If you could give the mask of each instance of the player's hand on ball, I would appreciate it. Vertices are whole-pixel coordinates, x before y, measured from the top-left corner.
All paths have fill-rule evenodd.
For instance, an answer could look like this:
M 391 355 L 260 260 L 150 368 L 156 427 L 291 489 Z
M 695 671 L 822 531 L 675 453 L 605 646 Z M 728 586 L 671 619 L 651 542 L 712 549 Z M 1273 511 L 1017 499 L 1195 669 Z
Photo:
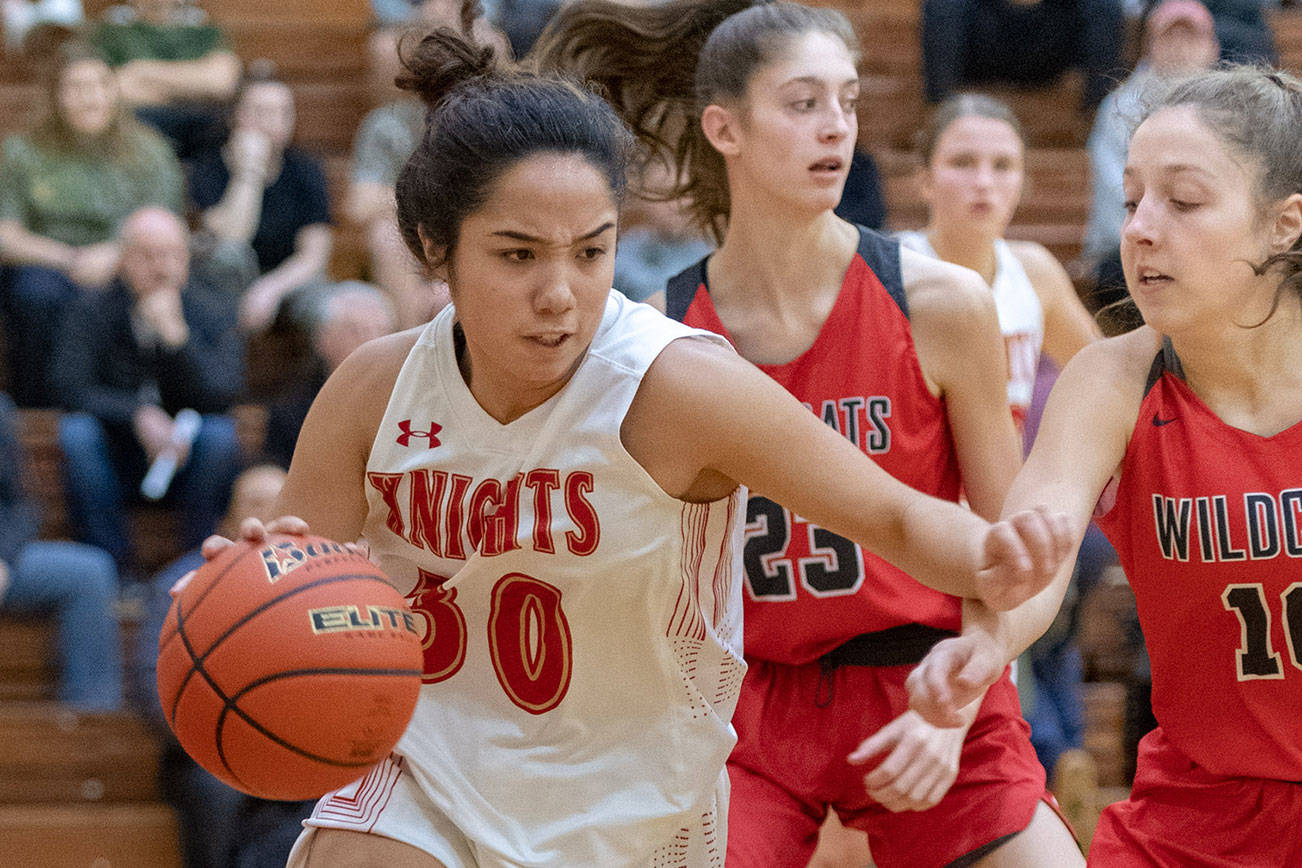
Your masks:
M 991 525 L 984 537 L 980 568 L 975 576 L 979 599 L 993 610 L 1000 611 L 1014 608 L 1041 591 L 1049 584 L 1070 551 L 1072 542 L 1067 517 L 1060 513 L 1038 508 L 1020 512 Z
M 1002 674 L 1007 664 L 1004 652 L 989 636 L 977 633 L 963 635 L 938 642 L 909 675 L 906 682 L 911 708 L 932 725 L 942 727 L 962 727 L 971 724 L 965 713 Z

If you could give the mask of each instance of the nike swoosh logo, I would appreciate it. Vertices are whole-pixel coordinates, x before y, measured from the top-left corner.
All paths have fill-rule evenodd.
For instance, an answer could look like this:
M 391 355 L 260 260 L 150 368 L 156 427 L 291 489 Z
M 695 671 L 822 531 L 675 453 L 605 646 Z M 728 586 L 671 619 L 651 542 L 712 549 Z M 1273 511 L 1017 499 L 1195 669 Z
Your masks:
M 1167 419 L 1161 419 L 1155 412 L 1151 423 L 1156 427 L 1164 426 L 1178 420 L 1178 417 Z

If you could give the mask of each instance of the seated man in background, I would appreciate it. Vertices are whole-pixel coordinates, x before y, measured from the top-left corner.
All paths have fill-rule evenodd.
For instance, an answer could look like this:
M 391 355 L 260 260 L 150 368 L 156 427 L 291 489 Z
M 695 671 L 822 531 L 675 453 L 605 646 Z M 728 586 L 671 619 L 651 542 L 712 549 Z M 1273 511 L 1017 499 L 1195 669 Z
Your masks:
M 265 69 L 245 80 L 232 110 L 232 126 L 226 141 L 199 154 L 190 172 L 190 192 L 203 228 L 218 241 L 213 256 L 222 261 L 220 272 L 239 274 L 239 261 L 246 261 L 245 276 L 219 288 L 239 296 L 240 326 L 251 334 L 261 332 L 271 323 L 283 298 L 296 288 L 322 278 L 328 268 L 332 246 L 331 216 L 324 170 L 317 159 L 291 145 L 296 123 L 295 100 L 289 87 Z
M 304 315 L 309 340 L 310 356 L 304 376 L 294 378 L 282 394 L 270 403 L 263 449 L 266 458 L 288 468 L 301 426 L 317 393 L 327 378 L 351 352 L 365 342 L 393 332 L 397 327 L 393 304 L 377 287 L 358 281 L 345 281 L 323 287 L 313 293 L 311 308 Z
M 203 290 L 196 290 L 188 281 L 189 237 L 179 218 L 160 208 L 145 208 L 129 217 L 121 233 L 122 262 L 119 276 L 104 293 L 82 299 L 66 316 L 57 344 L 53 376 L 69 412 L 60 422 L 60 442 L 64 452 L 69 517 L 79 537 L 111 552 L 120 569 L 135 569 L 124 509 L 127 500 L 134 499 L 150 466 L 161 459 L 175 461 L 176 476 L 166 496 L 181 510 L 181 548 L 196 546 L 212 532 L 223 509 L 240 459 L 233 418 L 225 415 L 242 392 L 243 346 L 231 313 Z M 196 431 L 184 432 L 177 419 L 186 410 L 202 417 Z
M 113 711 L 121 707 L 123 695 L 121 640 L 114 610 L 119 581 L 112 559 L 101 550 L 74 542 L 37 540 L 39 525 L 35 504 L 26 496 L 22 485 L 23 457 L 17 431 L 17 412 L 8 396 L 0 393 L 0 613 L 26 616 L 54 614 L 57 624 L 57 647 L 60 666 L 59 699 L 76 709 L 87 711 Z
M 164 568 L 150 584 L 145 620 L 140 627 L 132 654 L 133 701 L 165 739 L 160 772 L 162 794 L 179 813 L 183 857 L 186 868 L 282 868 L 300 829 L 300 821 L 310 813 L 314 802 L 271 802 L 241 794 L 202 769 L 184 752 L 168 727 L 156 694 L 156 668 L 159 635 L 170 605 L 169 589 L 184 575 L 204 563 L 197 547 Z M 237 539 L 239 523 L 248 516 L 268 521 L 275 516 L 275 503 L 285 479 L 285 471 L 272 465 L 254 465 L 240 474 L 233 487 L 230 504 L 218 532 Z
M 170 138 L 180 158 L 191 159 L 212 135 L 221 115 L 221 106 L 234 96 L 242 66 L 221 30 L 208 22 L 205 12 L 184 0 L 130 0 L 126 4 L 110 7 L 90 38 L 117 72 L 124 100 L 135 109 L 138 116 Z

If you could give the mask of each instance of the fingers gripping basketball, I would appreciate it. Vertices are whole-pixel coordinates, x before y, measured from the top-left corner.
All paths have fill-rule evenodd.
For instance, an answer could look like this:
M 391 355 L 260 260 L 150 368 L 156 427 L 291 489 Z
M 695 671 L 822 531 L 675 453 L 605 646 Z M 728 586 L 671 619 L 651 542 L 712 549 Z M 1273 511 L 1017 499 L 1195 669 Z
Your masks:
M 421 682 L 421 637 L 401 596 L 371 562 L 338 543 L 318 537 L 273 535 L 260 544 L 238 543 L 203 565 L 173 601 L 159 638 L 158 695 L 165 715 L 183 748 L 204 768 L 239 790 L 271 799 L 313 799 L 362 775 L 372 765 L 387 756 L 405 728 L 415 708 Z

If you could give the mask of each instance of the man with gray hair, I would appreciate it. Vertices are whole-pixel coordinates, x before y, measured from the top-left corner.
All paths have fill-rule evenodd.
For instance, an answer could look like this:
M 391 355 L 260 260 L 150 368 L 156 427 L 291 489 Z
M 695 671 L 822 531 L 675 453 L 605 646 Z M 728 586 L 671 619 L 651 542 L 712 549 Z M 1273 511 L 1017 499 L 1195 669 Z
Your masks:
M 122 253 L 119 274 L 106 291 L 80 300 L 68 313 L 57 342 L 53 377 L 67 413 L 60 424 L 60 441 L 65 455 L 66 489 L 70 518 L 77 536 L 110 552 L 123 570 L 136 572 L 123 506 L 133 500 L 166 498 L 180 510 L 182 523 L 178 549 L 196 546 L 210 533 L 223 510 L 240 459 L 233 420 L 227 414 L 243 387 L 243 347 L 232 312 L 189 284 L 189 233 L 178 217 L 163 209 L 149 206 L 130 215 L 119 234 Z M 151 468 L 150 483 L 141 488 Z

